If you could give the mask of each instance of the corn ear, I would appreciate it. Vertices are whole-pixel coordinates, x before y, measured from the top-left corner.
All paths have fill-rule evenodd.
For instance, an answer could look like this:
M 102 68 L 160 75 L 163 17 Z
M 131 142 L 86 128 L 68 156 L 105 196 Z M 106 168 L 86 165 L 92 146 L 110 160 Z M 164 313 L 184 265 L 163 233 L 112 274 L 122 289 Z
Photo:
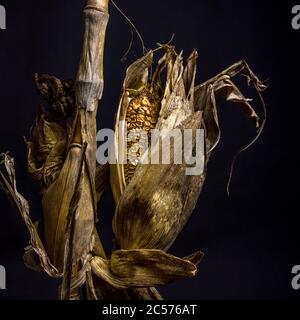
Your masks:
M 121 147 L 126 147 L 126 132 L 135 126 L 132 110 L 133 105 L 137 112 L 146 106 L 138 98 L 148 90 L 153 93 L 153 88 L 163 88 L 160 104 L 160 109 L 155 128 L 168 131 L 176 128 L 180 130 L 191 129 L 195 138 L 196 129 L 204 129 L 205 147 L 200 156 L 203 162 L 203 172 L 197 176 L 186 175 L 187 163 L 180 165 L 174 163 L 174 145 L 171 149 L 171 164 L 136 164 L 128 180 L 126 164 L 118 163 L 111 167 L 111 184 L 117 206 L 113 222 L 113 228 L 118 246 L 122 251 L 122 256 L 127 256 L 125 264 L 118 254 L 114 256 L 114 262 L 110 261 L 110 270 L 116 270 L 112 273 L 120 277 L 130 273 L 135 262 L 138 266 L 142 258 L 142 265 L 151 265 L 151 259 L 149 255 L 145 254 L 145 250 L 156 250 L 155 254 L 160 261 L 164 261 L 165 254 L 176 239 L 191 215 L 197 203 L 206 175 L 207 166 L 211 153 L 220 140 L 220 131 L 217 114 L 216 99 L 218 95 L 241 106 L 249 118 L 254 119 L 257 129 L 260 125 L 258 116 L 250 104 L 250 99 L 245 98 L 231 79 L 242 71 L 246 71 L 249 83 L 253 83 L 259 92 L 266 88 L 259 80 L 244 61 L 235 64 L 207 82 L 197 87 L 194 85 L 196 72 L 197 52 L 192 52 L 185 67 L 183 63 L 182 53 L 177 54 L 172 46 L 164 46 L 165 53 L 159 62 L 153 78 L 149 77 L 149 71 L 154 58 L 151 51 L 128 68 L 125 79 L 116 121 L 116 159 L 121 156 Z M 163 279 L 152 279 L 147 270 L 136 270 L 133 276 L 142 273 L 145 285 L 155 285 L 177 279 L 176 268 L 171 270 L 166 265 L 161 267 L 160 274 Z M 159 75 L 167 67 L 165 84 L 159 83 Z M 178 268 L 183 268 L 184 259 L 173 257 Z M 129 121 L 126 129 L 121 122 L 125 120 Z M 160 146 L 154 149 L 161 154 Z M 192 275 L 186 270 L 185 277 Z M 193 276 L 196 272 L 196 265 L 194 265 Z M 202 257 L 202 252 L 195 253 Z M 139 253 L 133 256 L 132 251 Z M 197 147 L 193 143 L 192 150 Z M 143 122 L 140 127 L 145 128 Z

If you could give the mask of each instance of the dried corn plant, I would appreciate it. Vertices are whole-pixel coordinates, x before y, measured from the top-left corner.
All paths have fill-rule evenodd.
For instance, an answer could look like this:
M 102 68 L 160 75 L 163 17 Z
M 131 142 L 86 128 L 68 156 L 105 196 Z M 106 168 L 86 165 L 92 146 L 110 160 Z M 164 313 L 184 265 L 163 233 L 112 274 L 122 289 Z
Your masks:
M 96 165 L 96 113 L 103 89 L 103 52 L 106 28 L 108 20 L 108 0 L 88 0 L 84 12 L 85 30 L 82 53 L 76 82 L 69 80 L 62 81 L 55 77 L 46 75 L 35 75 L 35 81 L 38 92 L 48 104 L 47 112 L 41 106 L 31 130 L 30 140 L 26 141 L 28 152 L 28 170 L 33 179 L 39 182 L 42 190 L 43 217 L 45 226 L 44 237 L 40 237 L 41 230 L 30 218 L 28 201 L 18 192 L 13 158 L 3 153 L 1 163 L 4 167 L 0 175 L 0 184 L 20 213 L 30 234 L 30 244 L 25 248 L 24 260 L 26 265 L 35 270 L 45 270 L 49 276 L 62 279 L 59 298 L 64 299 L 78 299 L 84 290 L 87 299 L 162 299 L 155 286 L 164 285 L 182 278 L 194 277 L 203 255 L 200 251 L 182 258 L 171 255 L 168 251 L 194 210 L 205 179 L 209 159 L 220 138 L 216 97 L 220 96 L 239 105 L 254 122 L 260 135 L 264 122 L 260 123 L 258 116 L 250 104 L 233 82 L 236 75 L 243 74 L 259 93 L 266 88 L 244 61 L 240 61 L 201 85 L 195 87 L 197 52 L 192 52 L 186 63 L 172 45 L 160 45 L 159 50 L 150 51 L 129 66 L 126 73 L 115 124 L 115 154 L 117 161 L 111 165 Z M 172 129 L 191 129 L 195 138 L 196 129 L 203 129 L 205 134 L 205 148 L 202 154 L 204 169 L 199 175 L 186 175 L 189 163 L 176 164 L 175 159 L 177 151 L 172 148 L 170 164 L 143 164 L 138 161 L 126 165 L 119 161 L 123 144 L 130 152 L 132 145 L 127 141 L 126 130 L 136 131 L 142 129 L 149 133 L 154 128 L 164 130 L 165 138 Z M 97 218 L 97 206 L 105 187 L 110 183 L 113 192 L 116 208 L 113 224 L 116 246 L 110 256 L 106 255 L 96 228 Z M 197 139 L 192 139 L 190 148 L 195 151 Z M 162 55 L 155 67 L 154 55 Z M 155 152 L 160 152 L 161 144 L 157 142 Z

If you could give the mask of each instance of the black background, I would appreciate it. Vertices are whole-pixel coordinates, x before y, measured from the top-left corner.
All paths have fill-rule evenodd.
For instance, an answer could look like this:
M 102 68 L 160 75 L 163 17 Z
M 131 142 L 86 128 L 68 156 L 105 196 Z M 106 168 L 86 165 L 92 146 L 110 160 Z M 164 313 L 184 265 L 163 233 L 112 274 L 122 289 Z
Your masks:
M 196 209 L 191 219 L 170 251 L 180 257 L 201 249 L 206 253 L 196 278 L 178 282 L 159 289 L 166 299 L 300 299 L 300 292 L 291 289 L 291 268 L 300 263 L 299 234 L 300 229 L 298 190 L 298 124 L 300 88 L 298 78 L 300 70 L 300 31 L 294 31 L 291 26 L 291 9 L 294 4 L 286 1 L 270 2 L 255 0 L 209 0 L 195 1 L 154 0 L 150 1 L 116 1 L 124 11 L 135 23 L 142 35 L 148 48 L 154 47 L 157 42 L 167 42 L 175 32 L 174 43 L 178 50 L 184 49 L 185 57 L 195 47 L 199 54 L 197 82 L 202 82 L 242 58 L 246 60 L 261 79 L 270 78 L 270 87 L 264 94 L 268 110 L 268 122 L 262 137 L 249 151 L 241 156 L 234 172 L 230 198 L 225 193 L 231 160 L 235 152 L 250 141 L 255 133 L 252 123 L 234 106 L 219 100 L 219 113 L 222 132 L 222 139 L 210 162 L 207 180 Z M 22 136 L 27 136 L 38 105 L 41 101 L 35 91 L 32 77 L 35 72 L 52 74 L 62 78 L 74 77 L 78 65 L 81 46 L 83 0 L 15 1 L 0 1 L 7 9 L 7 30 L 0 30 L 0 152 L 10 151 L 16 162 L 19 189 L 30 202 L 33 219 L 41 217 L 39 188 L 26 174 L 26 152 Z M 56 299 L 59 281 L 51 279 L 43 273 L 36 273 L 27 269 L 22 262 L 23 247 L 28 244 L 28 236 L 23 223 L 4 195 L 0 192 L 0 264 L 7 268 L 7 290 L 0 292 L 0 299 Z M 98 118 L 100 127 L 111 128 L 126 67 L 132 60 L 141 55 L 140 43 L 136 40 L 127 62 L 122 64 L 120 60 L 130 41 L 130 30 L 128 24 L 111 5 L 105 55 L 105 90 Z M 100 229 L 105 246 L 110 249 L 112 236 L 111 223 L 113 210 L 111 193 L 107 192 L 101 208 Z M 254 91 L 239 83 L 247 95 L 254 98 L 254 106 L 263 114 Z

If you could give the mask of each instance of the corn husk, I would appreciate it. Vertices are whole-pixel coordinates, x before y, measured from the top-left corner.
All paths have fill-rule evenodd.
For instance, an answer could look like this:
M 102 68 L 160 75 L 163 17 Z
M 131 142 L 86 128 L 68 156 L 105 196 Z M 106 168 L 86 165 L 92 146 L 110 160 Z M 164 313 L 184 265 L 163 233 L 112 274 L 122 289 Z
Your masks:
M 259 91 L 266 89 L 244 61 L 239 62 L 207 82 L 197 87 L 194 84 L 195 80 L 197 53 L 193 51 L 184 67 L 182 53 L 177 54 L 172 46 L 164 46 L 165 53 L 159 62 L 155 74 L 160 74 L 167 67 L 166 82 L 163 86 L 164 92 L 161 102 L 161 108 L 156 128 L 169 131 L 175 128 L 182 130 L 187 129 L 203 129 L 205 133 L 205 145 L 202 156 L 204 163 L 204 171 L 200 174 L 195 176 L 186 174 L 187 164 L 177 165 L 172 157 L 170 165 L 160 164 L 138 164 L 129 183 L 125 179 L 125 165 L 119 162 L 111 167 L 111 184 L 117 207 L 113 222 L 113 227 L 117 243 L 122 251 L 122 257 L 132 262 L 127 264 L 122 264 L 122 273 L 112 272 L 120 276 L 131 273 L 135 258 L 132 254 L 132 250 L 140 253 L 137 264 L 144 258 L 142 265 L 149 266 L 149 270 L 144 270 L 144 283 L 149 285 L 148 273 L 152 267 L 150 258 L 146 250 L 156 250 L 157 261 L 164 261 L 165 254 L 176 239 L 192 213 L 198 200 L 206 175 L 207 165 L 212 151 L 216 146 L 220 138 L 220 131 L 217 114 L 216 99 L 218 95 L 241 106 L 249 118 L 253 119 L 259 130 L 259 120 L 258 116 L 250 104 L 250 99 L 245 98 L 231 79 L 240 72 L 246 70 L 249 82 L 253 83 Z M 154 53 L 150 52 L 132 64 L 127 71 L 116 122 L 116 160 L 120 155 L 120 148 L 126 140 L 125 128 L 120 126 L 120 120 L 125 120 L 132 97 L 131 92 L 140 92 L 152 85 L 162 86 L 161 83 L 152 84 L 159 78 L 153 80 L 149 75 Z M 173 257 L 175 267 L 170 270 L 168 260 L 157 275 L 157 284 L 151 278 L 153 285 L 167 283 L 177 279 L 177 268 L 184 270 L 183 264 L 187 266 L 187 260 Z M 182 277 L 195 276 L 197 268 L 195 264 L 192 274 L 188 270 Z M 118 263 L 116 258 L 110 269 L 117 269 Z M 199 252 L 195 254 L 202 258 L 203 253 Z M 156 150 L 161 151 L 159 146 Z

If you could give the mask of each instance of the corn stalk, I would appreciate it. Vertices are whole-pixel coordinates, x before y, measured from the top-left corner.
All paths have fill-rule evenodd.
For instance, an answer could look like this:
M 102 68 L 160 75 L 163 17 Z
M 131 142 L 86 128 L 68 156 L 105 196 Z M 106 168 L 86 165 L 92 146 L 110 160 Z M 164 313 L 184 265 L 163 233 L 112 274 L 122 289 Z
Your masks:
M 8 177 L 1 173 L 1 185 L 16 206 L 23 218 L 31 236 L 30 244 L 26 249 L 24 260 L 27 266 L 35 270 L 42 268 L 52 277 L 58 277 L 63 278 L 60 294 L 60 299 L 77 299 L 80 295 L 79 290 L 83 285 L 86 289 L 86 295 L 88 299 L 143 299 L 148 298 L 159 299 L 160 295 L 153 289 L 117 290 L 100 279 L 94 277 L 91 271 L 90 262 L 93 255 L 106 259 L 106 255 L 95 227 L 97 216 L 97 203 L 101 197 L 108 177 L 107 172 L 108 167 L 99 167 L 96 173 L 96 118 L 98 103 L 102 96 L 103 88 L 103 60 L 105 36 L 109 16 L 108 11 L 109 0 L 87 0 L 84 12 L 84 32 L 82 52 L 75 87 L 75 98 L 72 88 L 74 84 L 70 81 L 61 81 L 55 77 L 35 75 L 35 79 L 38 91 L 52 107 L 50 111 L 52 119 L 47 119 L 45 113 L 40 110 L 32 131 L 32 141 L 27 141 L 28 151 L 28 172 L 41 183 L 43 190 L 43 196 L 42 200 L 45 226 L 45 245 L 41 241 L 36 224 L 31 221 L 29 213 L 29 204 L 17 190 L 13 159 L 6 154 L 2 156 Z

